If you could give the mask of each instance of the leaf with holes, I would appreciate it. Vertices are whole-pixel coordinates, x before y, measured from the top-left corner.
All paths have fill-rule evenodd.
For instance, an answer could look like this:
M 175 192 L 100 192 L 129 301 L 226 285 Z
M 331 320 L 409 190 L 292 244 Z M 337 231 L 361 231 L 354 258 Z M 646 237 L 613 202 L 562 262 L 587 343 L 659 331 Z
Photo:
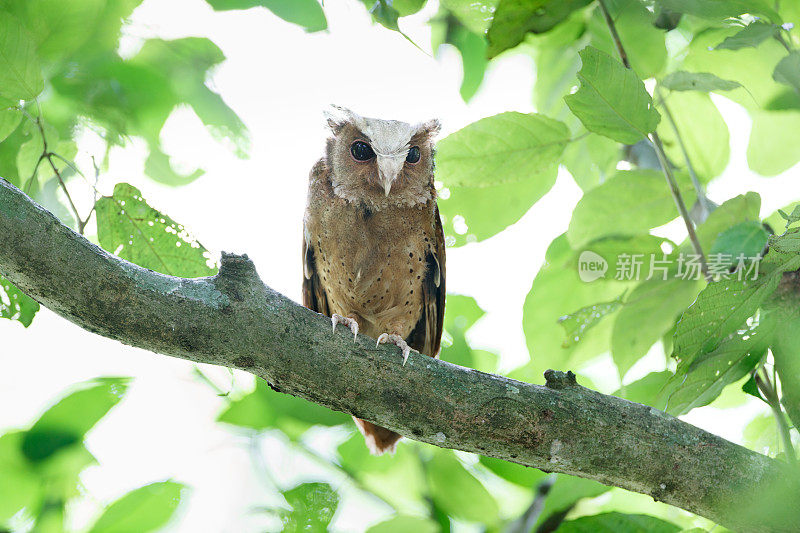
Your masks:
M 577 92 L 565 97 L 565 101 L 574 114 L 578 117 L 587 129 L 626 144 L 634 144 L 655 130 L 660 120 L 660 116 L 653 105 L 652 98 L 647 92 L 642 81 L 635 73 L 607 54 L 591 47 L 586 47 L 579 53 L 583 64 L 578 74 L 581 85 Z
M 328 527 L 337 509 L 339 502 L 339 496 L 328 483 L 313 482 L 315 483 L 303 483 L 282 493 L 287 503 L 292 507 L 291 511 L 282 511 L 283 533 L 315 532 L 328 531 Z
M 0 317 L 18 321 L 27 327 L 31 324 L 34 316 L 38 311 L 40 307 L 38 302 L 26 295 L 15 286 L 2 276 L 0 276 Z
M 147 204 L 138 189 L 126 183 L 120 183 L 115 186 L 113 195 L 100 198 L 96 204 L 98 239 L 103 248 L 122 258 L 149 269 L 171 275 L 183 277 L 198 277 L 214 275 L 216 269 L 210 253 L 181 225 Z
M 558 321 L 564 328 L 566 335 L 562 348 L 569 348 L 580 341 L 584 332 L 594 326 L 604 318 L 620 309 L 623 304 L 621 295 L 620 297 L 612 301 L 593 304 L 582 308 L 574 312 L 559 318 Z
M 725 387 L 742 379 L 756 366 L 766 353 L 767 348 L 772 340 L 776 325 L 775 321 L 769 320 L 736 331 L 725 339 L 713 351 L 680 362 L 675 374 L 665 386 L 658 405 L 664 405 L 667 412 L 676 416 L 687 413 L 694 408 L 707 405 L 717 398 Z
M 674 338 L 673 356 L 680 361 L 691 362 L 698 356 L 708 353 L 717 348 L 723 340 L 743 326 L 748 318 L 752 317 L 768 296 L 774 292 L 784 272 L 800 268 L 800 255 L 782 253 L 772 250 L 759 266 L 762 271 L 754 281 L 744 274 L 742 280 L 737 279 L 723 280 L 711 283 L 699 294 L 695 302 L 684 314 L 678 324 Z

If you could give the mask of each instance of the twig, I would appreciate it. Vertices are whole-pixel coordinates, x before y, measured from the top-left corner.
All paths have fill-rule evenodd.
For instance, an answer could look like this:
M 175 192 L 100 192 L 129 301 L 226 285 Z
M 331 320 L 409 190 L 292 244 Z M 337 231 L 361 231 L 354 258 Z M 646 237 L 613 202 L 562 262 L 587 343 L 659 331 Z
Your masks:
M 696 255 L 699 257 L 702 271 L 707 281 L 711 280 L 706 259 L 684 201 L 671 170 L 658 133 L 654 131 L 650 135 L 652 143 L 657 155 L 675 203 L 687 229 L 688 234 Z M 604 0 L 597 0 L 604 16 L 622 63 L 626 68 L 631 69 L 631 65 L 612 18 L 608 10 Z
M 762 368 L 760 374 L 758 370 L 753 373 L 753 377 L 759 390 L 770 407 L 776 419 L 778 427 L 780 431 L 784 452 L 790 463 L 795 466 L 798 464 L 793 445 L 789 428 L 786 421 L 775 386 L 766 372 Z
M 532 503 L 518 519 L 511 523 L 508 529 L 508 533 L 527 533 L 532 531 L 542 512 L 549 492 L 556 480 L 556 475 L 550 475 L 537 485 Z
M 78 231 L 83 236 L 85 228 L 94 209 L 93 207 L 86 219 L 82 219 L 74 203 L 58 168 L 52 159 L 55 157 L 65 162 L 78 173 L 83 175 L 75 165 L 62 156 L 49 150 L 46 136 L 41 118 L 41 108 L 39 108 L 39 116 L 34 117 L 24 109 L 20 108 L 23 114 L 36 125 L 41 137 L 42 141 L 43 150 L 35 166 L 31 177 L 25 187 L 25 192 L 28 193 L 33 182 L 36 177 L 40 164 L 44 159 L 48 162 L 58 180 L 59 184 L 67 199 L 70 207 L 75 217 Z
M 700 182 L 690 158 L 686 147 L 673 116 L 668 106 L 665 98 L 659 86 L 656 85 L 655 91 L 659 98 L 663 110 L 672 128 L 683 156 L 688 171 L 692 180 L 702 212 L 700 222 L 704 221 L 710 213 L 711 209 L 710 203 Z

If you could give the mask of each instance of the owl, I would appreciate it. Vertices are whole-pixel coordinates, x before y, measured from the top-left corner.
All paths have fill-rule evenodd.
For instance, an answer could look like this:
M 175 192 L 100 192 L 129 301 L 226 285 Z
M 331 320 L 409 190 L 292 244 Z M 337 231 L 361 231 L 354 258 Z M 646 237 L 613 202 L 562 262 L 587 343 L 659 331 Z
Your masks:
M 434 138 L 439 129 L 439 122 L 434 120 L 414 125 L 398 121 L 363 117 L 347 109 L 336 107 L 326 115 L 331 134 L 324 155 L 311 169 L 303 236 L 303 305 L 331 318 L 333 330 L 339 323 L 350 328 L 355 339 L 359 332 L 377 339 L 377 343 L 393 343 L 402 349 L 404 366 L 411 349 L 432 357 L 438 357 L 442 333 L 445 302 L 445 245 L 434 185 Z M 394 450 L 400 435 L 370 422 L 354 418 L 371 452 L 377 455 Z

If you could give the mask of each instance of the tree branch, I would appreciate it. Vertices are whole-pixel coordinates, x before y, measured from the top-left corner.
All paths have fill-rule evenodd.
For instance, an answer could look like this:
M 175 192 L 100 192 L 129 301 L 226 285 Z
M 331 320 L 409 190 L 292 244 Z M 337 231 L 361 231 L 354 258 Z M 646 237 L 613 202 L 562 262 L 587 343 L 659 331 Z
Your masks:
M 299 305 L 264 285 L 247 256 L 223 254 L 220 272 L 211 278 L 183 279 L 155 273 L 112 256 L 68 228 L 16 188 L 0 178 L 0 270 L 12 283 L 47 307 L 89 331 L 155 352 L 194 361 L 238 368 L 260 376 L 280 390 L 385 426 L 411 439 L 503 459 L 544 470 L 580 476 L 641 493 L 695 513 L 738 531 L 784 531 L 800 521 L 800 482 L 782 463 L 734 444 L 652 408 L 586 389 L 575 382 L 574 373 L 546 372 L 546 386 L 530 384 L 453 365 L 413 352 L 404 368 L 397 347 L 381 345 L 361 335 L 355 344 L 348 332 L 330 333 L 330 320 Z M 771 502 L 779 500 L 772 490 L 788 499 L 777 512 Z
M 707 281 L 711 280 L 705 255 L 703 251 L 679 188 L 672 172 L 659 135 L 656 130 L 650 134 L 651 140 L 672 196 L 680 215 L 683 220 L 695 253 L 699 257 L 701 269 Z M 614 22 L 604 0 L 598 0 L 598 4 L 603 15 L 622 63 L 628 69 L 632 69 L 627 53 L 618 33 Z

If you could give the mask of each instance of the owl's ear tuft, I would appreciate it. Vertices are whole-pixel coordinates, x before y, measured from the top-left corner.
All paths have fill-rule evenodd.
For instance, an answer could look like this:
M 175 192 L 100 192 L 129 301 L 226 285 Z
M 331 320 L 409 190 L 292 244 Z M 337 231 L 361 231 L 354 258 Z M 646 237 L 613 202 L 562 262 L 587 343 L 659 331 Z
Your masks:
M 345 125 L 346 121 L 340 114 L 338 106 L 334 106 L 332 105 L 330 109 L 326 109 L 322 112 L 325 118 L 328 126 L 331 130 L 334 135 L 338 134 L 341 129 Z
M 430 137 L 434 137 L 439 134 L 441 127 L 441 122 L 437 119 L 432 119 L 422 123 L 418 127 L 418 132 L 422 132 L 426 134 Z

